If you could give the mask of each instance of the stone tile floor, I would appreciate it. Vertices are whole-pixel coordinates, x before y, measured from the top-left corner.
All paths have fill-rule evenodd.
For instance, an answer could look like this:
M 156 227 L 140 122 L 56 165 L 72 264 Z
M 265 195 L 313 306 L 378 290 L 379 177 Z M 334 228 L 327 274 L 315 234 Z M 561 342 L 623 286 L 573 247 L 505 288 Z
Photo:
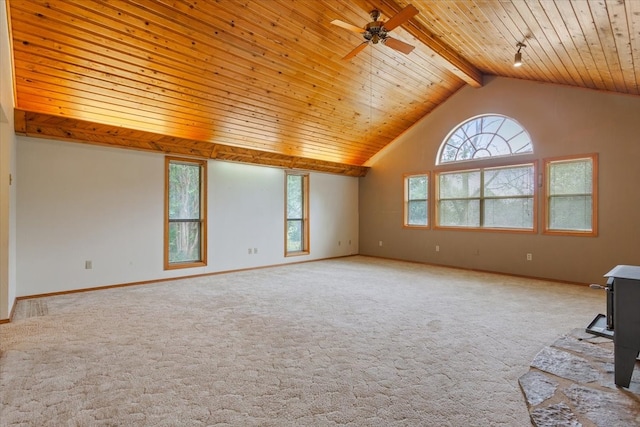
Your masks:
M 518 379 L 528 405 L 532 423 L 537 427 L 615 427 L 640 426 L 640 362 L 636 361 L 636 365 L 629 389 L 616 386 L 614 382 L 613 340 L 597 336 L 580 329 L 575 329 L 538 353 L 532 362 L 530 371 Z

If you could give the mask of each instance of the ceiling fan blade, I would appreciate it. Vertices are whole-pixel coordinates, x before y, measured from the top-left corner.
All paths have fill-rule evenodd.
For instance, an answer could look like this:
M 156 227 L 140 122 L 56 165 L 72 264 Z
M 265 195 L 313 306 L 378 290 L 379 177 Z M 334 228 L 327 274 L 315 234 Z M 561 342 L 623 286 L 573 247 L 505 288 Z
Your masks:
M 403 9 L 384 23 L 384 28 L 388 31 L 392 30 L 398 26 L 404 23 L 412 17 L 419 13 L 419 12 L 413 5 L 409 4 Z
M 415 47 L 411 45 L 397 39 L 391 37 L 387 37 L 383 42 L 384 42 L 384 44 L 393 49 L 403 53 L 405 54 L 409 54 L 414 48 Z
M 346 60 L 351 59 L 364 49 L 368 44 L 368 40 L 359 45 L 345 56 L 341 59 Z
M 331 21 L 331 24 L 335 25 L 354 32 L 361 34 L 364 32 L 364 29 L 356 26 L 336 19 L 336 20 Z

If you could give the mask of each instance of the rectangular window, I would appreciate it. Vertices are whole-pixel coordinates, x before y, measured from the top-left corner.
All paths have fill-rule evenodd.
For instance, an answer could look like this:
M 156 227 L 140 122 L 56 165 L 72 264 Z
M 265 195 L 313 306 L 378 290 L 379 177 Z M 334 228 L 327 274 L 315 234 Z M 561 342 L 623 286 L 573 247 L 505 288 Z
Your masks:
M 580 157 L 571 157 L 545 160 L 546 183 L 545 188 L 546 197 L 545 216 L 545 234 L 561 234 L 597 236 L 597 154 Z
M 429 223 L 428 212 L 428 192 L 429 178 L 426 173 L 421 175 L 411 175 L 405 176 L 404 183 L 404 225 L 408 227 L 428 227 Z
M 285 199 L 286 197 L 285 252 L 285 256 L 309 254 L 309 232 L 308 209 L 309 203 L 308 198 L 309 178 L 308 174 L 292 173 L 286 173 L 286 180 Z
M 535 164 L 530 164 L 519 165 L 471 170 L 439 173 L 437 177 L 438 190 L 437 211 L 437 227 L 446 227 L 499 229 L 535 231 Z
M 165 269 L 172 269 L 193 267 L 206 265 L 206 161 L 167 157 L 165 162 L 166 166 L 165 181 Z
M 480 201 L 481 197 L 480 188 L 481 174 L 479 170 L 471 171 L 443 173 L 439 174 L 438 217 L 438 225 L 444 227 L 480 227 Z

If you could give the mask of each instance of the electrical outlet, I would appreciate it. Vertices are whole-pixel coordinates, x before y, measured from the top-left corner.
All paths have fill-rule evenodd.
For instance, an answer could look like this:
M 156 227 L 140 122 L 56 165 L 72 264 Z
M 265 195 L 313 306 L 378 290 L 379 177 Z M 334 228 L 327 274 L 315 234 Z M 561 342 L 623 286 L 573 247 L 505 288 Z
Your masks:
M 92 269 L 92 261 L 90 260 L 86 260 L 85 263 L 85 269 Z
M 527 261 L 532 261 L 532 253 L 527 253 L 526 256 Z
M 248 254 L 252 254 L 252 248 L 248 248 Z
M 438 252 L 440 251 L 440 249 L 439 245 L 436 245 L 435 247 L 435 251 Z
M 338 241 L 338 246 L 341 246 L 341 241 Z
M 379 244 L 379 246 L 382 247 L 383 245 L 383 243 L 380 239 Z
M 253 251 L 254 254 L 257 254 L 258 253 L 258 249 L 256 248 L 254 248 Z

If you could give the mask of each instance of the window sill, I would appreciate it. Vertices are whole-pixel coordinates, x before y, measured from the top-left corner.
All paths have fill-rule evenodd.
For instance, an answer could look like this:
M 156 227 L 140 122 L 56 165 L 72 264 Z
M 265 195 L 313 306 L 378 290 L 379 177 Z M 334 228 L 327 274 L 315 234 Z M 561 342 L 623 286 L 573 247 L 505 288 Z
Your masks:
M 173 270 L 191 268 L 203 267 L 207 266 L 207 262 L 186 262 L 182 263 L 165 263 L 164 270 Z
M 563 236 L 584 237 L 597 237 L 599 233 L 592 231 L 585 231 L 563 230 L 544 230 L 542 234 L 545 235 Z
M 289 252 L 285 253 L 285 257 L 289 257 L 300 256 L 309 255 L 310 253 L 310 251 L 296 251 L 294 252 Z
M 527 234 L 537 234 L 537 230 L 535 229 L 502 228 L 476 227 L 467 227 L 459 226 L 461 227 L 449 226 L 436 226 L 433 230 L 446 230 L 459 231 L 482 232 L 491 232 L 504 233 Z

